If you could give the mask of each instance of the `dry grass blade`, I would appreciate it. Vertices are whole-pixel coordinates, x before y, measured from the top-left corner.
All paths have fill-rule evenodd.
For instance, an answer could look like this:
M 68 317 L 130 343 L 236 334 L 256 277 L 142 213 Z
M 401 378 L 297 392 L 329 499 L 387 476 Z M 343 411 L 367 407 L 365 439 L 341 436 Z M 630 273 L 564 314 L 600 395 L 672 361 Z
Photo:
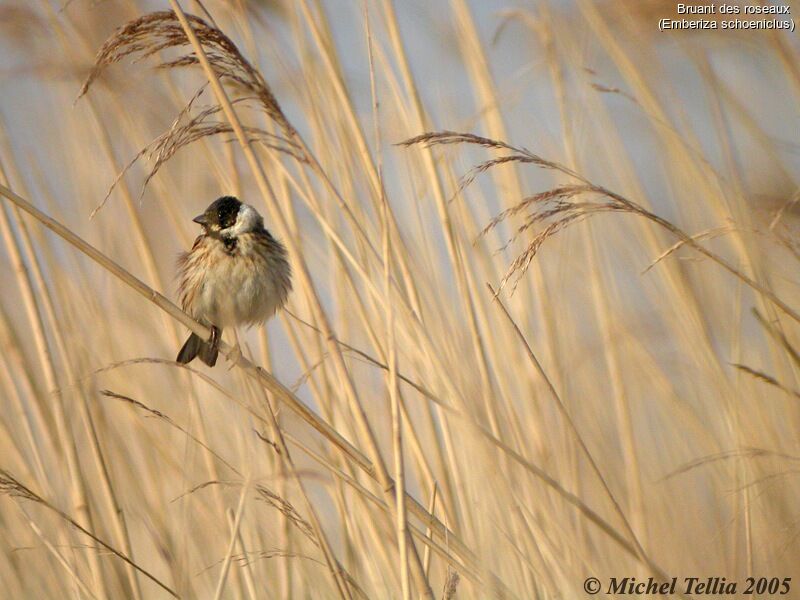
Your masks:
M 546 159 L 533 153 L 525 148 L 513 146 L 505 142 L 472 134 L 449 131 L 441 131 L 439 132 L 427 132 L 404 141 L 399 144 L 406 147 L 418 145 L 428 148 L 440 145 L 453 145 L 464 144 L 480 146 L 485 148 L 511 151 L 513 155 L 487 161 L 473 168 L 475 175 L 485 172 L 495 166 L 512 162 L 531 164 L 541 168 L 557 171 L 587 183 L 580 175 L 563 165 Z M 473 181 L 475 177 L 470 178 L 467 174 L 468 180 Z
M 421 145 L 425 147 L 431 147 L 439 145 L 445 145 L 460 144 L 464 143 L 477 145 L 488 148 L 516 151 L 515 148 L 501 141 L 491 139 L 473 134 L 445 130 L 437 132 L 427 132 L 398 143 L 398 145 L 408 147 L 416 145 Z
M 70 576 L 72 582 L 85 594 L 87 598 L 91 598 L 97 600 L 98 597 L 88 589 L 86 585 L 81 579 L 74 569 L 54 544 L 47 539 L 42 531 L 34 521 L 25 513 L 26 520 L 31 528 L 37 536 L 44 544 L 47 549 L 56 559 Z
M 797 390 L 791 389 L 786 386 L 773 377 L 761 371 L 759 371 L 745 365 L 733 363 L 732 366 L 757 379 L 775 387 L 796 398 L 800 399 L 800 394 Z
M 712 239 L 727 234 L 736 230 L 732 225 L 727 225 L 720 227 L 710 229 L 699 233 L 692 236 L 692 240 L 696 242 L 706 239 Z M 640 274 L 644 274 L 648 272 L 659 263 L 688 243 L 683 240 L 679 240 L 663 252 L 650 263 Z
M 138 565 L 124 554 L 120 552 L 93 533 L 82 526 L 74 519 L 67 514 L 48 502 L 23 484 L 10 473 L 4 469 L 0 469 L 0 493 L 16 498 L 36 503 L 48 509 L 56 514 L 70 525 L 119 558 L 156 584 L 175 598 L 179 598 L 178 594 L 171 588 L 145 569 Z
M 800 190 L 797 190 L 789 200 L 785 202 L 775 214 L 769 225 L 769 230 L 774 230 L 783 218 L 785 214 L 791 210 L 800 200 Z
M 195 485 L 171 500 L 172 504 L 199 491 L 215 486 L 226 487 L 237 487 L 241 485 L 241 481 L 232 481 L 210 480 Z
M 783 453 L 760 448 L 743 448 L 718 453 L 693 460 L 683 465 L 672 471 L 658 481 L 665 481 L 678 475 L 683 474 L 702 466 L 718 462 L 734 459 L 777 458 L 786 460 L 792 462 L 796 462 L 800 461 L 800 457 L 793 456 Z
M 756 308 L 751 311 L 763 329 L 768 332 L 771 337 L 776 340 L 797 367 L 800 367 L 800 354 L 789 340 L 784 332 L 775 324 L 768 321 Z
M 321 565 L 325 566 L 324 562 L 310 556 L 294 552 L 277 549 L 270 550 L 250 551 L 246 553 L 239 553 L 231 556 L 232 560 L 243 567 L 248 566 L 259 560 L 268 560 L 276 558 L 293 559 L 297 558 Z M 348 583 L 361 598 L 369 598 L 366 593 L 348 573 L 344 572 L 343 575 Z M 223 558 L 209 565 L 195 575 L 200 575 L 222 564 Z
M 21 483 L 8 472 L 0 468 L 0 494 L 2 494 L 35 502 L 47 506 L 47 504 L 43 499 Z
M 261 499 L 271 506 L 277 509 L 287 519 L 310 541 L 319 548 L 319 544 L 315 537 L 311 524 L 301 516 L 290 502 L 262 485 L 257 485 L 255 488 Z
M 470 169 L 461 179 L 457 188 L 450 200 L 451 202 L 457 198 L 462 192 L 474 182 L 477 177 L 497 166 L 508 164 L 531 164 L 546 169 L 561 170 L 556 163 L 552 163 L 532 154 L 527 153 L 525 154 L 513 154 L 487 160 Z
M 325 563 L 311 556 L 301 554 L 278 549 L 273 549 L 269 550 L 255 550 L 232 555 L 232 560 L 243 566 L 251 564 L 255 561 L 262 560 L 268 560 L 274 558 L 297 558 L 310 561 L 320 565 L 325 565 Z M 200 575 L 222 564 L 223 558 L 210 564 L 195 575 Z
M 100 395 L 122 401 L 142 410 L 154 417 L 165 422 L 176 429 L 203 448 L 223 464 L 237 475 L 242 475 L 231 463 L 226 460 L 201 440 L 199 439 L 186 429 L 177 423 L 170 417 L 164 413 L 155 409 L 149 407 L 143 403 L 130 397 L 107 390 L 101 390 Z

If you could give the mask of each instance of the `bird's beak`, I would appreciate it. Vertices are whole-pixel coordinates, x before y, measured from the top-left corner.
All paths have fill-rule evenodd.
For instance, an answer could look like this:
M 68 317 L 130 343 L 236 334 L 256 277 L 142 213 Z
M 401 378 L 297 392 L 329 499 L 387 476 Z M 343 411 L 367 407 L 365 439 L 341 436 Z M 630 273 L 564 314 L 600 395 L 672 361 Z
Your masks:
M 203 226 L 207 225 L 207 218 L 205 214 L 201 214 L 193 219 L 193 222 L 197 223 Z

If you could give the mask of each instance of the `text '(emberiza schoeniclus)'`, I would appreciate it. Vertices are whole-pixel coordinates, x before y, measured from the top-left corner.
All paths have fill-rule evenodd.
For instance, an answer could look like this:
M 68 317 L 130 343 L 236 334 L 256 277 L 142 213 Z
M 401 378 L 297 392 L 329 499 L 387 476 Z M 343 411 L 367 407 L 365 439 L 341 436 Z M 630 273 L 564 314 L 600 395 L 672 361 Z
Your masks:
M 264 228 L 262 216 L 252 207 L 231 196 L 224 196 L 213 202 L 204 213 L 192 220 L 203 227 L 203 232 L 195 241 L 190 251 L 181 254 L 178 260 L 179 288 L 180 299 L 183 309 L 194 318 L 212 329 L 211 338 L 207 341 L 192 333 L 178 354 L 177 361 L 186 364 L 198 356 L 206 365 L 215 366 L 218 354 L 218 343 L 222 328 L 257 324 L 265 321 L 283 306 L 291 289 L 291 271 L 285 247 Z

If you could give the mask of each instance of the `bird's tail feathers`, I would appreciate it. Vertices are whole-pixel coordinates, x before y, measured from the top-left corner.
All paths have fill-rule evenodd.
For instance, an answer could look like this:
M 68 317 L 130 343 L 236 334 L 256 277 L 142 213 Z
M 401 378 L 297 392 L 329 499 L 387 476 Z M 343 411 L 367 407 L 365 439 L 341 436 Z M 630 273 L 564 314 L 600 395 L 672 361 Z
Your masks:
M 200 358 L 202 362 L 211 367 L 215 365 L 218 355 L 218 350 L 214 345 L 209 342 L 204 340 L 193 332 L 181 349 L 176 359 L 178 363 L 186 364 L 190 362 L 196 357 Z

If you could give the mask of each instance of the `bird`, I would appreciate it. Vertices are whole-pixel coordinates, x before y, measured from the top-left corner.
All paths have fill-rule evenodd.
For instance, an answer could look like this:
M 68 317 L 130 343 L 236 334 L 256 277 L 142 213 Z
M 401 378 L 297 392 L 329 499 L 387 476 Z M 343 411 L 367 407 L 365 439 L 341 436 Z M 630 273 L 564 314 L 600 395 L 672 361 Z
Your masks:
M 265 228 L 263 218 L 254 207 L 233 196 L 222 196 L 210 204 L 204 212 L 192 220 L 204 229 L 194 242 L 191 250 L 180 254 L 177 261 L 180 300 L 183 310 L 195 319 L 211 329 L 211 336 L 207 341 L 194 333 L 190 335 L 177 356 L 177 363 L 187 364 L 197 357 L 208 366 L 213 367 L 218 359 L 220 334 L 224 328 L 260 324 L 272 317 L 285 303 L 292 287 L 291 278 L 292 273 L 285 246 Z

